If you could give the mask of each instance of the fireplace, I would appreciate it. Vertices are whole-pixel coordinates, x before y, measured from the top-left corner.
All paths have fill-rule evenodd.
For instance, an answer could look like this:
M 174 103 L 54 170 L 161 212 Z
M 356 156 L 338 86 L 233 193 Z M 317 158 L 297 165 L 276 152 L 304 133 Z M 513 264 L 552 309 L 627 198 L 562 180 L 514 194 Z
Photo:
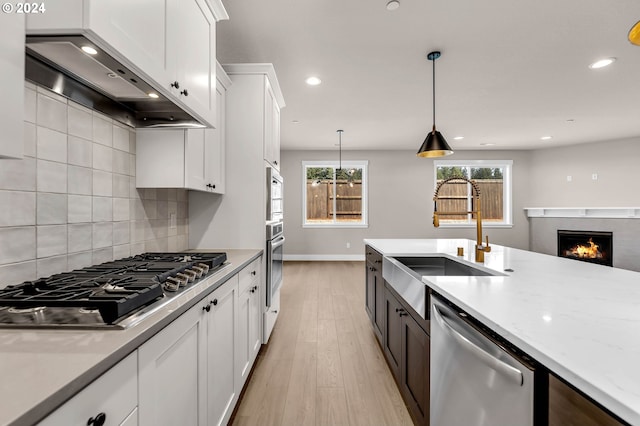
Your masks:
M 612 241 L 612 232 L 584 231 L 562 230 L 557 230 L 558 251 L 557 256 L 609 266 L 613 266 Z

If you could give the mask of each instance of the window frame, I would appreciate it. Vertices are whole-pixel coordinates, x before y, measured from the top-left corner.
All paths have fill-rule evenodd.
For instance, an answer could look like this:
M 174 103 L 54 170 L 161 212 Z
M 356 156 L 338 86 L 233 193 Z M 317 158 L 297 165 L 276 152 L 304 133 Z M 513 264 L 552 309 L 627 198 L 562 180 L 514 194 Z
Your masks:
M 454 167 L 452 166 L 475 168 L 503 168 L 503 212 L 504 220 L 501 222 L 491 222 L 483 221 L 482 226 L 486 228 L 513 228 L 512 193 L 512 176 L 513 160 L 434 160 L 433 174 L 434 182 L 434 192 L 437 185 L 437 167 Z M 466 223 L 446 223 L 441 217 L 439 227 L 446 228 L 476 228 L 475 217 Z
M 358 168 L 362 169 L 362 197 L 361 201 L 362 211 L 362 221 L 358 223 L 350 222 L 339 223 L 335 220 L 336 211 L 334 208 L 333 218 L 334 222 L 322 223 L 307 223 L 307 189 L 306 185 L 307 179 L 307 167 L 330 167 L 334 169 L 333 178 L 333 185 L 336 186 L 336 175 L 335 171 L 339 165 L 339 161 L 329 160 L 304 160 L 302 163 L 302 224 L 302 228 L 368 228 L 368 160 L 356 160 L 342 161 L 342 169 L 353 168 Z

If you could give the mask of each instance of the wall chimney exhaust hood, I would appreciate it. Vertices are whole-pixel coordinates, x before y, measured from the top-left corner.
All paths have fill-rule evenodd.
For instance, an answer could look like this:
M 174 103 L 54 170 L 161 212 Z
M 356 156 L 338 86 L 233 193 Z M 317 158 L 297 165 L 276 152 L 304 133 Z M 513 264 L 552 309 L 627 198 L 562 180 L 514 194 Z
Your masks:
M 114 119 L 134 127 L 206 127 L 178 106 L 158 92 L 149 84 L 117 60 L 82 36 L 46 36 L 35 35 L 26 37 L 26 79 L 51 90 L 82 105 L 103 113 Z M 95 47 L 95 53 L 88 54 L 81 48 L 88 45 Z

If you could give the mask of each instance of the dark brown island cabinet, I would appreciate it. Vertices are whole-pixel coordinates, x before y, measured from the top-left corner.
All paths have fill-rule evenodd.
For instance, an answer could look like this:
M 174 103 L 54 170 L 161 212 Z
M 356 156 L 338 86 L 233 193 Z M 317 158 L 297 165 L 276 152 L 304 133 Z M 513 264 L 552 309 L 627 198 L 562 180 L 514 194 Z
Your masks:
M 384 280 L 382 273 L 382 254 L 366 244 L 366 283 L 365 308 L 371 320 L 374 332 L 403 399 L 413 420 L 415 425 L 429 425 L 430 383 L 430 321 L 423 318 Z M 576 389 L 562 381 L 542 366 L 538 367 L 542 369 L 536 394 L 535 413 L 532 425 L 539 426 L 617 426 L 629 424 L 620 420 Z

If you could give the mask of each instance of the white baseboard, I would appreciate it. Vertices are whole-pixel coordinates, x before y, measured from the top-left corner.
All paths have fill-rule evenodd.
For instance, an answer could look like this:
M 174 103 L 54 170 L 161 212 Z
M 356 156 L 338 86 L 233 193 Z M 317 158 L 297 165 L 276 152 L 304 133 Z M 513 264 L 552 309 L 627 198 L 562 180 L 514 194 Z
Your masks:
M 364 261 L 365 259 L 364 254 L 358 255 L 332 254 L 326 255 L 315 254 L 317 255 L 306 255 L 286 254 L 282 256 L 284 261 Z

